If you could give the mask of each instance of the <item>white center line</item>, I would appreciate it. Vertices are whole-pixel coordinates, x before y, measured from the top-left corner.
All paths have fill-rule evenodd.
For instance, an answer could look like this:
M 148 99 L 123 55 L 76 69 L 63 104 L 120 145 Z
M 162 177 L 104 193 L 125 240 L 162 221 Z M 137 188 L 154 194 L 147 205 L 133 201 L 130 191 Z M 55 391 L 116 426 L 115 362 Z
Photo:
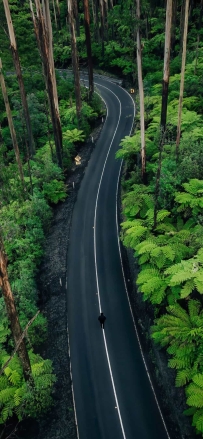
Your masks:
M 97 193 L 95 206 L 94 225 L 94 249 L 95 267 L 96 277 L 98 304 L 99 302 L 99 310 L 101 313 L 101 301 L 99 287 L 98 275 L 97 264 L 96 241 L 96 219 L 97 211 L 98 199 L 102 180 L 107 161 L 111 148 L 114 139 L 118 128 L 121 116 L 121 103 L 119 99 L 116 95 L 116 94 L 106 87 L 102 86 L 114 94 L 114 95 L 119 102 L 119 117 L 118 122 L 107 153 L 103 168 L 101 175 Z M 113 390 L 114 395 L 120 424 L 123 436 L 124 439 L 126 439 L 126 437 L 122 419 L 116 391 L 113 375 L 110 360 L 107 344 L 107 343 L 104 330 L 102 330 L 103 335 L 104 343 L 107 359 Z M 106 105 L 107 109 L 107 114 L 106 121 L 108 117 L 108 108 Z

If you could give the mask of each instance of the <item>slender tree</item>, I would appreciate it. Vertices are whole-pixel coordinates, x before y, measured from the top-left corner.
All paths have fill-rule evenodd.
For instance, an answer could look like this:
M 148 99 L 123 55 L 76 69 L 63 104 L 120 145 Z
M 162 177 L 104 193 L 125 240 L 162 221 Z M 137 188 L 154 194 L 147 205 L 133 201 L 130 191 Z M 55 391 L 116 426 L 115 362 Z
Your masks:
M 200 33 L 202 26 L 203 7 L 203 0 L 201 0 L 200 7 L 199 24 L 197 33 L 197 37 L 196 52 L 195 62 L 194 73 L 196 76 L 197 68 L 198 59 L 199 49 L 200 37 Z
M 104 30 L 105 26 L 104 9 L 104 0 L 99 0 L 100 12 L 100 21 L 101 25 L 100 30 L 101 39 L 102 49 L 102 58 L 104 55 Z
M 160 129 L 159 152 L 158 167 L 157 169 L 155 191 L 154 218 L 154 229 L 156 228 L 157 222 L 158 201 L 160 184 L 161 171 L 163 150 L 164 146 L 165 136 L 166 127 L 167 113 L 168 93 L 170 65 L 171 38 L 172 22 L 172 16 L 173 0 L 167 0 L 166 12 L 165 35 L 164 63 L 163 75 L 162 88 L 162 99 L 161 116 Z
M 167 0 L 166 15 L 165 36 L 164 62 L 163 78 L 162 89 L 162 98 L 161 119 L 161 128 L 164 132 L 166 127 L 167 114 L 168 92 L 169 81 L 170 63 L 171 40 L 172 16 L 172 10 L 173 0 Z
M 53 0 L 53 6 L 54 18 L 56 29 L 58 26 L 56 14 L 55 1 L 56 0 Z
M 177 129 L 176 146 L 176 156 L 178 157 L 180 138 L 181 130 L 181 126 L 182 106 L 183 101 L 184 83 L 185 72 L 186 56 L 187 41 L 188 25 L 188 20 L 189 4 L 189 0 L 185 0 L 185 18 L 184 22 L 183 43 L 182 57 L 181 74 L 180 91 L 179 98 L 178 119 Z
M 77 49 L 76 38 L 75 31 L 75 27 L 73 11 L 73 5 L 72 0 L 67 0 L 68 2 L 68 9 L 69 21 L 71 37 L 71 42 L 72 58 L 72 62 L 74 78 L 75 89 L 76 105 L 76 109 L 78 121 L 80 120 L 81 106 L 81 99 L 80 82 L 79 67 Z
M 78 4 L 77 0 L 72 0 L 73 10 L 73 15 L 75 20 L 76 28 L 76 32 L 78 38 L 80 35 L 80 24 L 79 17 L 78 8 Z
M 100 42 L 99 25 L 99 16 L 98 12 L 99 12 L 98 0 L 92 0 L 92 11 L 94 27 L 94 37 L 96 42 L 98 43 Z
M 55 72 L 54 60 L 53 53 L 53 39 L 52 26 L 50 12 L 49 4 L 49 0 L 44 0 L 42 1 L 43 9 L 43 13 L 45 24 L 45 28 L 47 37 L 48 49 L 49 64 L 51 72 L 52 80 L 53 84 L 54 102 L 56 110 L 58 114 L 58 116 L 60 119 L 59 110 L 58 95 L 57 90 Z
M 36 10 L 36 17 L 33 10 L 32 0 L 30 0 L 30 5 L 34 28 L 39 49 L 41 56 L 43 67 L 46 84 L 46 87 L 49 99 L 49 104 L 54 136 L 54 138 L 56 149 L 57 161 L 59 166 L 62 167 L 62 133 L 60 120 L 58 108 L 58 102 L 55 91 L 56 89 L 56 85 L 54 85 L 53 73 L 53 66 L 50 60 L 50 52 L 49 43 L 51 39 L 48 35 L 49 31 L 45 23 L 41 8 L 40 2 L 39 0 L 35 0 Z
M 17 164 L 22 185 L 22 188 L 25 189 L 25 185 L 23 171 L 22 165 L 20 157 L 19 149 L 18 145 L 17 138 L 13 122 L 9 101 L 3 74 L 2 69 L 2 62 L 0 57 L 0 80 L 5 106 L 7 115 L 9 127 L 11 136 Z
M 89 98 L 91 99 L 94 91 L 93 74 L 92 56 L 91 45 L 90 26 L 89 4 L 88 0 L 84 0 L 84 20 L 85 28 L 86 40 L 86 44 L 88 60 L 88 64 L 89 84 Z
M 27 100 L 22 74 L 20 62 L 17 47 L 14 29 L 11 16 L 10 11 L 8 0 L 3 0 L 5 13 L 9 34 L 11 49 L 12 54 L 16 72 L 20 91 L 23 109 L 26 125 L 28 138 L 29 152 L 30 157 L 34 156 L 35 150 L 34 141 L 32 131 L 30 116 L 28 107 Z
M 142 70 L 142 52 L 140 34 L 140 0 L 136 0 L 136 4 L 137 8 L 136 7 L 137 27 L 137 59 L 138 81 L 139 92 L 140 104 L 140 118 L 141 140 L 141 153 L 142 173 L 142 177 L 144 183 L 146 179 L 146 155 L 145 134 L 145 130 L 144 109 L 144 91 L 143 87 Z
M 22 340 L 19 346 L 18 345 L 20 340 L 22 336 L 22 332 L 15 304 L 14 298 L 9 281 L 8 277 L 7 268 L 7 259 L 4 248 L 2 238 L 0 235 L 0 285 L 4 299 L 7 312 L 11 328 L 12 335 L 16 346 L 18 346 L 18 355 L 20 359 L 22 366 L 25 380 L 28 381 L 31 377 L 31 367 L 29 358 L 24 338 Z

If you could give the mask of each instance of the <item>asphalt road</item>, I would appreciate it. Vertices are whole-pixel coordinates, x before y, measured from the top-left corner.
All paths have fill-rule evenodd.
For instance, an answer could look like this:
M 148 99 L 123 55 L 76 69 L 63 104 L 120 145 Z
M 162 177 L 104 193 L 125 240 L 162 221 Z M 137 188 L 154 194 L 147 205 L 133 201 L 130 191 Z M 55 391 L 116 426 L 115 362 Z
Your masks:
M 80 439 L 170 439 L 160 414 L 150 382 L 145 369 L 127 297 L 123 275 L 118 242 L 116 206 L 116 195 L 121 163 L 115 159 L 115 153 L 122 138 L 130 134 L 134 115 L 134 106 L 131 97 L 120 87 L 104 79 L 96 78 L 97 87 L 107 106 L 107 117 L 101 134 L 86 170 L 78 195 L 73 214 L 67 270 L 68 320 L 73 386 L 79 435 Z M 105 331 L 101 330 L 98 320 L 100 309 L 106 316 Z

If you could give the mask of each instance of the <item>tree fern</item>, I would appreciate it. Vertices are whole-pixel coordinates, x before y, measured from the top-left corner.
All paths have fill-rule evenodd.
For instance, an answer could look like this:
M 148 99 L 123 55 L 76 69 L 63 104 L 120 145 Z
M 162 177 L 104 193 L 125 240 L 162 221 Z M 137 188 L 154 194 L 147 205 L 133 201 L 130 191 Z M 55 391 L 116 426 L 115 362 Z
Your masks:
M 156 343 L 158 343 L 162 346 L 166 346 L 168 352 L 171 357 L 169 360 L 169 367 L 174 368 L 179 372 L 176 379 L 176 385 L 185 385 L 194 375 L 203 370 L 202 334 L 203 328 L 203 313 L 200 302 L 195 300 L 188 300 L 188 312 L 177 303 L 167 307 L 168 314 L 165 314 L 155 321 L 155 325 L 152 328 L 152 337 Z
M 201 212 L 201 210 L 203 207 L 203 180 L 194 179 L 190 179 L 189 183 L 184 183 L 183 186 L 185 190 L 185 192 L 177 192 L 175 197 L 175 201 L 180 205 L 178 209 L 178 211 L 185 211 L 186 208 L 190 208 L 193 214 L 196 215 Z
M 6 367 L 2 376 L 0 376 L 0 423 L 4 423 L 8 418 L 14 414 L 21 420 L 26 414 L 33 417 L 38 416 L 42 410 L 46 410 L 51 404 L 51 397 L 52 387 L 55 380 L 55 377 L 52 372 L 52 364 L 50 360 L 43 360 L 39 355 L 35 355 L 31 350 L 29 354 L 31 362 L 33 382 L 31 387 L 24 379 L 20 362 L 17 355 L 14 356 L 7 367 Z M 0 369 L 8 358 L 8 356 L 4 350 L 0 354 Z

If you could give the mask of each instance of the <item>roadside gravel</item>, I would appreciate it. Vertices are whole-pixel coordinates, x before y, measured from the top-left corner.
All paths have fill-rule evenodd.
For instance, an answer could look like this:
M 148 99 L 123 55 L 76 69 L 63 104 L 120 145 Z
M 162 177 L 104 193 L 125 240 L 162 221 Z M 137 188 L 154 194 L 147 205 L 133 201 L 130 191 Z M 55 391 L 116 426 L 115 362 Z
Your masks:
M 98 125 L 93 131 L 89 139 L 78 152 L 81 158 L 81 164 L 77 166 L 73 164 L 66 182 L 68 189 L 68 196 L 65 202 L 61 203 L 54 208 L 54 214 L 51 226 L 46 241 L 44 257 L 40 269 L 39 284 L 41 310 L 47 318 L 48 322 L 48 335 L 47 340 L 40 352 L 44 358 L 48 358 L 52 360 L 54 369 L 57 379 L 54 389 L 54 404 L 49 413 L 41 419 L 38 423 L 31 427 L 32 431 L 29 434 L 29 439 L 76 439 L 77 435 L 73 403 L 70 370 L 70 365 L 68 339 L 66 291 L 66 265 L 73 208 L 77 197 L 77 193 L 90 157 L 103 126 L 102 120 L 100 120 Z M 29 432 L 29 426 L 26 424 L 26 431 Z

